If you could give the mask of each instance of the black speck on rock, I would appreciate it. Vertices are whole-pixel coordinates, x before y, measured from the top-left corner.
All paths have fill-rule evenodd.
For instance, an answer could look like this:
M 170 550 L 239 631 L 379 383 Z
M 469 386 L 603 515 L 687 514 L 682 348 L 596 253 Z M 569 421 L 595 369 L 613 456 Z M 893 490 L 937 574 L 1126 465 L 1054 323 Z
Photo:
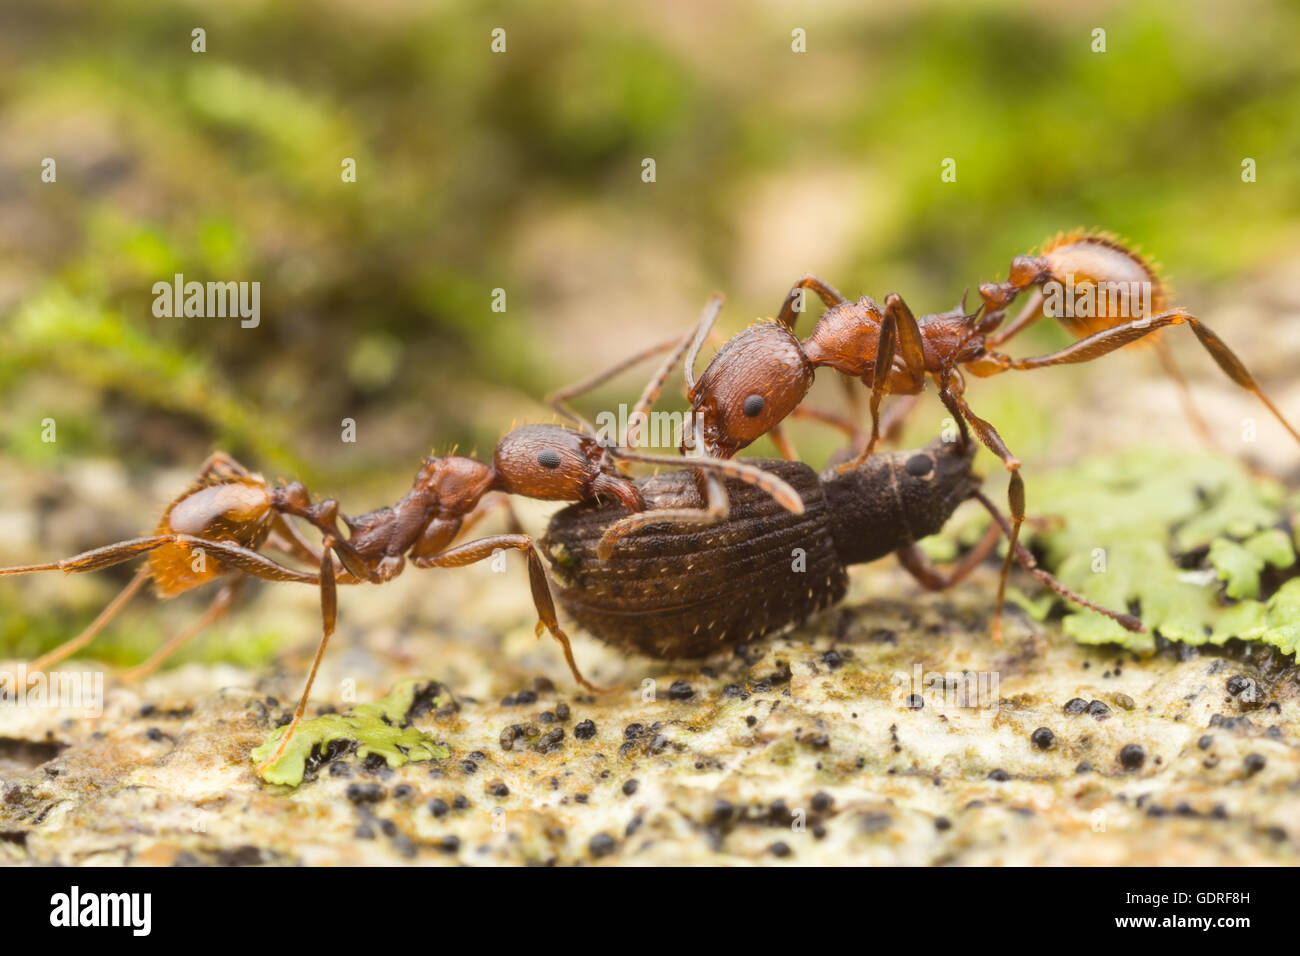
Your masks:
M 1201 736 L 1198 741 L 1198 747 L 1202 750 L 1207 750 L 1212 746 L 1214 737 L 1207 734 Z
M 950 820 L 944 816 L 939 816 L 934 819 L 934 825 L 937 830 L 941 831 L 945 831 L 951 828 L 952 825 Z
M 1248 678 L 1242 675 L 1234 675 L 1226 680 L 1226 688 L 1228 693 L 1234 697 L 1239 695 L 1248 690 L 1252 687 L 1252 681 Z
M 540 738 L 533 748 L 538 753 L 548 754 L 559 750 L 565 735 L 565 730 L 561 727 L 557 727 Z
M 1048 728 L 1044 726 L 1036 729 L 1031 735 L 1031 742 L 1037 748 L 1044 751 L 1049 749 L 1055 744 L 1055 734 Z
M 1244 759 L 1244 767 L 1247 773 L 1251 775 L 1258 773 L 1265 767 L 1267 762 L 1265 757 L 1261 754 L 1253 752 L 1247 755 Z
M 834 803 L 833 797 L 825 792 L 820 791 L 813 795 L 811 801 L 811 805 L 813 810 L 818 813 L 824 813 L 830 810 Z
M 458 852 L 460 847 L 460 838 L 454 835 L 447 835 L 439 842 L 438 849 L 442 852 L 448 854 L 454 854 Z
M 491 795 L 498 798 L 504 798 L 509 796 L 510 792 L 508 786 L 503 782 L 495 782 L 490 788 Z
M 1009 775 L 1005 770 L 998 768 L 991 771 L 988 775 L 988 779 L 998 782 L 1004 782 L 1010 779 Z
M 616 844 L 614 838 L 608 834 L 603 832 L 597 834 L 591 838 L 588 844 L 588 851 L 593 858 L 601 858 L 612 854 L 616 848 Z
M 1104 702 L 1094 699 L 1089 702 L 1087 706 L 1087 713 L 1095 719 L 1100 720 L 1108 718 L 1111 714 L 1110 708 Z
M 1063 711 L 1066 715 L 1075 716 L 1084 712 L 1088 706 L 1088 702 L 1081 698 L 1075 697 L 1066 702 L 1063 706 Z
M 1078 764 L 1075 770 L 1076 774 L 1082 774 L 1091 772 L 1093 768 L 1086 760 Z
M 779 858 L 786 858 L 790 856 L 792 851 L 788 844 L 783 841 L 777 841 L 770 845 L 768 849 L 771 854 Z
M 668 695 L 671 700 L 681 701 L 690 699 L 695 696 L 695 692 L 692 687 L 687 681 L 681 680 L 677 680 L 672 683 L 669 689 Z
M 429 804 L 429 810 L 432 816 L 436 818 L 440 818 L 446 815 L 449 811 L 449 807 L 445 800 L 438 798 L 434 798 Z
M 622 784 L 622 792 L 627 796 L 631 796 L 636 793 L 639 786 L 639 782 L 635 778 L 629 779 Z
M 385 789 L 377 783 L 352 783 L 346 789 L 346 797 L 352 803 L 357 805 L 378 803 L 385 799 Z
M 216 856 L 218 864 L 222 866 L 251 866 L 260 865 L 263 861 L 262 851 L 258 847 L 251 845 L 244 845 L 239 847 L 218 850 Z
M 574 737 L 581 740 L 586 740 L 591 739 L 595 736 L 597 728 L 592 720 L 586 719 L 577 724 L 574 728 Z
M 1144 748 L 1137 744 L 1127 744 L 1119 751 L 1118 760 L 1122 767 L 1127 770 L 1136 770 L 1142 767 L 1147 757 Z

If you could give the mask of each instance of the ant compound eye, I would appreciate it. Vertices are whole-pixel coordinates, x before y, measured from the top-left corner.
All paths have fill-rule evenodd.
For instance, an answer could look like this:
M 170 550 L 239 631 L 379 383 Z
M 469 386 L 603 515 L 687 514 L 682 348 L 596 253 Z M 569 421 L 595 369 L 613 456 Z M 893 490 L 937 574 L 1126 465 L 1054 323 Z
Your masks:
M 930 456 L 923 454 L 917 454 L 908 459 L 905 465 L 905 469 L 909 475 L 916 477 L 926 477 L 933 471 L 934 463 Z
M 547 469 L 554 469 L 559 467 L 561 463 L 561 456 L 555 449 L 547 448 L 539 452 L 537 456 L 538 464 Z
M 743 404 L 743 411 L 746 416 L 751 418 L 755 418 L 763 412 L 765 404 L 763 396 L 756 394 L 751 394 L 745 400 Z

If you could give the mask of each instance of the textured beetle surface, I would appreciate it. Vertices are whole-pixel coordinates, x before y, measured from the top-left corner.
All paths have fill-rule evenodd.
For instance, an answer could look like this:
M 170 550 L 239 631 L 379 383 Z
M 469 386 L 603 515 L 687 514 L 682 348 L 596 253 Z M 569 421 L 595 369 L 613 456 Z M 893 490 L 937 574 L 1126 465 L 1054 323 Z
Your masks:
M 923 450 L 875 456 L 856 470 L 842 474 L 831 468 L 821 475 L 797 461 L 753 460 L 797 489 L 807 508 L 802 516 L 791 515 L 765 494 L 739 482 L 729 482 L 731 513 L 725 522 L 693 528 L 667 524 L 650 526 L 625 539 L 611 559 L 600 561 L 595 550 L 606 527 L 624 514 L 615 503 L 571 505 L 554 515 L 541 548 L 550 561 L 560 604 L 581 627 L 606 642 L 626 650 L 661 658 L 703 657 L 734 644 L 755 639 L 804 618 L 842 599 L 847 589 L 847 566 L 880 558 L 940 529 L 954 510 L 978 485 L 969 472 L 974 446 L 933 442 Z M 638 482 L 648 509 L 699 505 L 700 497 L 692 473 L 677 470 Z

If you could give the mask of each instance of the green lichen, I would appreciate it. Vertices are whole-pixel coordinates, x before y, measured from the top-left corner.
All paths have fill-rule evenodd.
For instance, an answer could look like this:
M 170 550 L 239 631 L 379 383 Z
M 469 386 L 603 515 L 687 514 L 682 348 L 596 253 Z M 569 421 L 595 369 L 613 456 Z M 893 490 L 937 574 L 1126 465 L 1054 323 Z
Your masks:
M 1287 580 L 1270 595 L 1263 594 L 1269 566 L 1286 576 L 1300 573 L 1290 535 L 1290 519 L 1279 484 L 1252 475 L 1234 459 L 1146 450 L 1117 456 L 1098 457 L 1032 481 L 1029 508 L 1033 515 L 1059 517 L 1059 523 L 1029 533 L 1045 554 L 1045 566 L 1068 586 L 1095 601 L 1120 610 L 1136 606 L 1148 633 L 1132 634 L 1110 620 L 1090 612 L 1070 608 L 1063 622 L 1065 631 L 1082 644 L 1117 644 L 1139 653 L 1153 652 L 1156 633 L 1173 642 L 1219 645 L 1232 638 L 1256 641 L 1293 653 L 1300 633 L 1300 580 Z
M 412 679 L 397 684 L 386 697 L 355 707 L 350 713 L 326 715 L 300 723 L 281 757 L 259 773 L 262 779 L 273 784 L 296 786 L 302 782 L 308 761 L 314 749 L 323 754 L 331 744 L 339 741 L 356 742 L 358 756 L 364 759 L 371 754 L 381 755 L 390 767 L 398 767 L 406 763 L 445 758 L 450 752 L 423 732 L 408 725 L 419 697 L 422 710 L 438 709 L 451 703 L 450 695 L 426 679 Z M 287 729 L 281 726 L 259 747 L 252 752 L 251 759 L 258 766 L 272 756 Z M 427 695 L 435 689 L 437 695 L 428 700 Z

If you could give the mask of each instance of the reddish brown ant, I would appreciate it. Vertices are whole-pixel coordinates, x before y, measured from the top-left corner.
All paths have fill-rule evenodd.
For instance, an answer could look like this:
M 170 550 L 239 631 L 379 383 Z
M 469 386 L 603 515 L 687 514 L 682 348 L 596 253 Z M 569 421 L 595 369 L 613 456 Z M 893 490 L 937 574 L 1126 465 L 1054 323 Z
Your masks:
M 604 446 L 593 437 L 554 425 L 531 425 L 512 430 L 497 445 L 491 465 L 458 455 L 426 458 L 408 491 L 396 504 L 353 518 L 343 515 L 334 499 L 313 503 L 302 483 L 272 484 L 223 453 L 212 454 L 191 485 L 167 507 L 153 535 L 111 544 L 53 563 L 0 568 L 0 576 L 59 570 L 69 573 L 95 571 L 147 555 L 147 561 L 128 585 L 82 633 L 34 661 L 29 671 L 42 671 L 88 644 L 151 577 L 160 597 L 167 598 L 222 577 L 225 583 L 203 616 L 127 676 L 135 679 L 152 671 L 185 642 L 228 610 L 243 576 L 318 585 L 324 629 L 292 722 L 274 753 L 258 770 L 278 760 L 304 713 L 319 665 L 336 623 L 338 584 L 383 583 L 396 577 L 408 562 L 419 568 L 461 567 L 491 557 L 500 550 L 516 549 L 526 556 L 539 637 L 546 629 L 559 643 L 576 682 L 598 691 L 582 674 L 557 619 L 545 572 L 530 535 L 519 532 L 493 535 L 458 545 L 455 541 L 484 514 L 484 498 L 491 493 L 516 494 L 542 500 L 592 502 L 610 498 L 634 513 L 645 506 L 638 488 L 614 468 L 618 458 L 661 464 L 675 464 L 677 459 Z M 782 479 L 741 462 L 697 461 L 699 469 L 747 482 L 763 490 L 798 515 L 804 503 Z M 270 546 L 315 568 L 311 571 L 295 570 L 260 553 Z M 291 522 L 299 518 L 323 534 L 319 551 L 306 541 Z
M 672 367 L 685 355 L 687 393 L 703 444 L 695 453 L 710 458 L 729 458 L 764 434 L 772 434 L 783 454 L 792 457 L 777 427 L 786 417 L 798 411 L 819 367 L 829 367 L 870 386 L 871 434 L 859 456 L 842 467 L 854 469 L 871 454 L 881 436 L 879 406 L 884 395 L 916 395 L 930 376 L 959 429 L 962 443 L 970 442 L 970 430 L 1000 459 L 1011 475 L 1008 496 L 1012 519 L 1010 543 L 999 587 L 993 635 L 999 639 L 1006 583 L 1026 511 L 1020 463 L 992 424 L 976 415 L 964 398 L 963 368 L 979 377 L 1093 360 L 1169 326 L 1187 324 L 1229 379 L 1258 397 L 1299 443 L 1300 436 L 1264 393 L 1241 361 L 1216 334 L 1184 309 L 1167 309 L 1166 293 L 1155 271 L 1138 255 L 1108 235 L 1080 232 L 1057 237 L 1038 255 L 1015 257 L 1007 281 L 980 285 L 981 306 L 970 314 L 962 307 L 916 318 L 899 294 L 888 295 L 883 307 L 867 296 L 852 303 L 819 277 L 807 274 L 791 288 L 776 319 L 757 322 L 728 341 L 696 380 L 693 363 L 718 314 L 721 298 L 714 296 L 693 333 L 682 338 L 648 385 L 636 409 L 644 411 L 654 403 Z M 1042 289 L 1050 283 L 1069 286 L 1091 296 L 1091 309 L 1059 318 L 1080 340 L 1054 353 L 1018 360 L 993 350 L 1046 314 Z M 800 341 L 793 330 L 805 290 L 811 289 L 828 307 L 807 339 Z M 605 534 L 609 542 L 658 518 L 654 511 L 617 521 Z M 1036 291 L 1021 313 L 996 335 L 1010 305 L 1021 292 L 1033 287 Z M 1109 291 L 1142 287 L 1148 307 L 1135 310 L 1132 295 L 1112 296 Z M 835 424 L 834 416 L 814 415 Z

